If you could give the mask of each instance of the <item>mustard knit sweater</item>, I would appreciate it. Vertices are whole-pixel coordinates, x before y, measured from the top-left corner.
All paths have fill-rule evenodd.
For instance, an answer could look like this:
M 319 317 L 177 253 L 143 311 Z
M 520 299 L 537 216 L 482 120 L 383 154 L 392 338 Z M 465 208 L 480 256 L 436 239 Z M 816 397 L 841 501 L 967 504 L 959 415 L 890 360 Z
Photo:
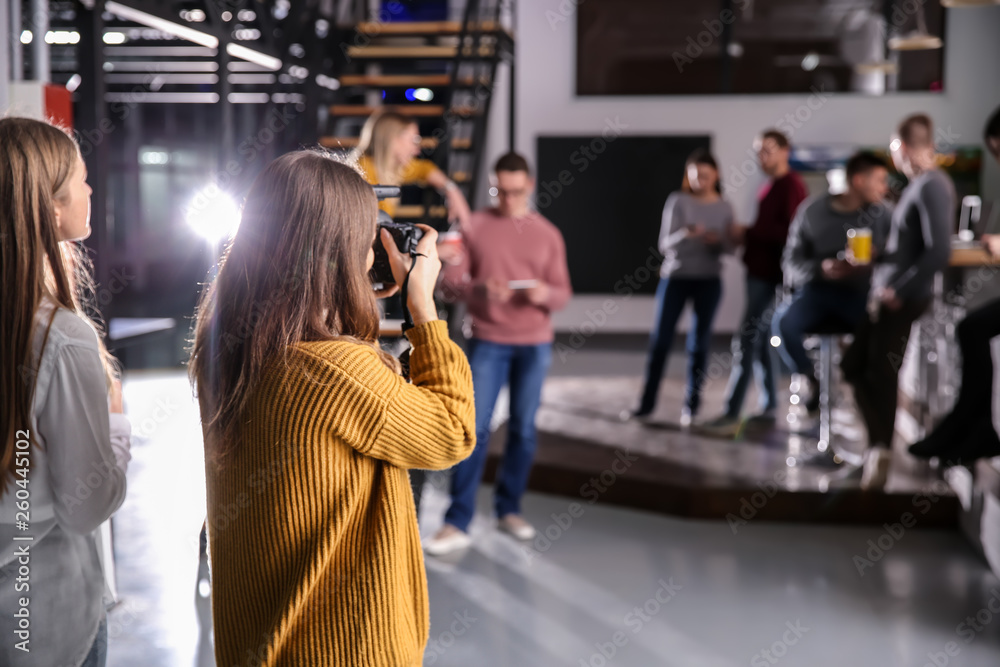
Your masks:
M 463 353 L 448 337 L 445 323 L 436 321 L 410 329 L 412 385 L 385 367 L 371 347 L 341 341 L 300 343 L 293 348 L 289 367 L 275 363 L 254 391 L 241 439 L 233 455 L 221 467 L 207 463 L 208 509 L 216 654 L 218 667 L 410 666 L 420 664 L 429 631 L 427 588 L 415 510 L 406 468 L 445 469 L 470 455 L 475 443 L 473 391 L 470 368 Z

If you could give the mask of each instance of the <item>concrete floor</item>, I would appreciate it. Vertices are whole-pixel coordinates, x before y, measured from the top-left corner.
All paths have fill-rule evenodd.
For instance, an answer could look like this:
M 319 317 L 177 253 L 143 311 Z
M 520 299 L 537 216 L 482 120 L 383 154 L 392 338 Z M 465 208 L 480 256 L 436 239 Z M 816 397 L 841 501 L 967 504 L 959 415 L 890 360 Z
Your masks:
M 532 545 L 519 544 L 496 532 L 485 512 L 473 522 L 474 547 L 456 559 L 427 559 L 432 625 L 425 665 L 475 666 L 747 665 L 996 667 L 1000 662 L 1000 618 L 989 608 L 1000 609 L 1000 584 L 957 532 L 873 528 L 836 528 L 750 522 L 734 531 L 726 522 L 685 521 L 581 501 L 584 513 L 569 517 L 571 498 L 527 494 L 524 513 L 543 533 Z M 198 535 L 205 512 L 204 472 L 197 409 L 182 371 L 160 374 L 134 373 L 125 378 L 126 408 L 136 430 L 127 498 L 115 521 L 120 604 L 109 615 L 111 667 L 179 667 L 212 665 L 208 600 L 198 592 Z M 427 489 L 421 522 L 424 535 L 436 529 L 446 503 L 444 477 L 436 475 Z M 618 373 L 628 372 L 617 359 L 606 364 Z M 483 487 L 480 508 L 486 511 L 490 489 Z

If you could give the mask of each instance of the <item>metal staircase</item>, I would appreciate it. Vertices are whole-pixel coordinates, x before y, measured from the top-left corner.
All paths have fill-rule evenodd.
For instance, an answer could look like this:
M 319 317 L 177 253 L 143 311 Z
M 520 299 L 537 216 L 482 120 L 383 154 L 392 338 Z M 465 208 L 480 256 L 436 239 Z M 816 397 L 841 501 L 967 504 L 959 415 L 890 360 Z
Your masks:
M 382 107 L 412 116 L 421 129 L 423 153 L 455 181 L 471 204 L 479 178 L 498 66 L 503 62 L 509 63 L 513 82 L 514 35 L 500 23 L 503 13 L 513 11 L 512 0 L 468 0 L 460 21 L 393 22 L 383 11 L 383 20 L 370 20 L 365 7 L 355 7 L 355 21 L 339 25 L 330 38 L 342 45 L 335 57 L 334 75 L 340 83 L 324 123 L 326 132 L 319 142 L 326 147 L 345 150 L 355 147 L 365 118 Z M 397 218 L 422 221 L 440 227 L 446 214 L 436 193 L 428 191 L 417 195 L 421 203 L 401 206 L 397 211 Z M 404 204 L 415 198 L 404 192 Z M 513 135 L 513 111 L 511 107 L 510 128 Z

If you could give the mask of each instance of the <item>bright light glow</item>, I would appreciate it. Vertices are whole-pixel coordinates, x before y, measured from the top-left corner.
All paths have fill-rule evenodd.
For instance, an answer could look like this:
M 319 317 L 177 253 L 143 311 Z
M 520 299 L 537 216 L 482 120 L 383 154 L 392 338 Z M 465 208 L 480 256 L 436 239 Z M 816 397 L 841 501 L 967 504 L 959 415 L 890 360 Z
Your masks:
M 288 68 L 288 74 L 294 78 L 299 79 L 304 79 L 309 76 L 309 72 L 307 68 L 301 66 L 293 65 Z
M 781 343 L 781 340 L 779 336 L 772 336 L 770 340 L 770 344 L 775 348 L 780 347 Z
M 252 28 L 242 28 L 234 31 L 233 35 L 235 39 L 242 41 L 254 41 L 260 39 L 261 35 L 260 29 Z
M 220 14 L 221 19 L 225 22 L 228 22 L 232 20 L 233 16 L 231 12 L 229 11 L 225 11 Z
M 814 52 L 811 52 L 804 56 L 801 63 L 802 70 L 811 71 L 816 69 L 820 62 L 820 58 L 818 54 Z
M 107 11 L 125 20 L 130 20 L 143 25 L 160 30 L 206 47 L 217 48 L 219 44 L 219 39 L 207 33 L 184 26 L 132 8 L 110 0 L 104 7 Z
M 65 86 L 68 91 L 72 93 L 77 89 L 82 82 L 82 78 L 78 73 L 74 73 L 67 82 Z
M 191 22 L 204 22 L 207 17 L 205 12 L 200 9 L 194 9 L 190 10 L 185 10 L 180 12 L 180 17 L 184 20 Z
M 320 86 L 332 90 L 338 90 L 341 84 L 339 80 L 319 73 L 316 77 L 316 83 Z
M 902 144 L 900 139 L 896 138 L 891 141 L 890 146 L 890 151 L 898 151 Z
M 22 44 L 31 44 L 33 37 L 33 33 L 29 30 L 23 30 L 21 34 L 20 40 Z
M 279 59 L 235 43 L 228 43 L 226 46 L 227 53 L 232 56 L 258 65 L 272 71 L 279 71 L 282 67 L 282 61 Z
M 169 153 L 163 151 L 147 150 L 141 152 L 139 158 L 140 163 L 144 165 L 165 165 L 169 163 L 170 159 Z
M 238 11 L 237 17 L 241 21 L 246 22 L 250 22 L 256 20 L 256 13 L 252 10 L 245 10 L 247 9 Z
M 238 228 L 241 216 L 239 208 L 231 197 L 215 183 L 211 183 L 196 194 L 192 199 L 185 211 L 185 218 L 188 225 L 200 236 L 210 243 L 214 245 L 233 236 Z
M 50 31 L 46 33 L 45 41 L 49 44 L 65 45 L 68 44 L 77 44 L 80 40 L 80 34 L 75 31 L 67 31 L 60 30 L 56 31 Z
M 499 191 L 497 187 L 490 187 L 489 191 L 489 195 L 492 197 L 497 197 L 499 193 Z
M 125 34 L 121 32 L 114 31 L 105 33 L 103 37 L 104 44 L 115 45 L 126 43 L 125 42 L 127 38 Z
M 847 191 L 846 169 L 842 167 L 837 167 L 827 171 L 826 176 L 829 187 L 829 193 L 836 195 L 841 194 Z
M 419 88 L 414 91 L 413 95 L 416 100 L 424 102 L 429 102 L 434 99 L 434 94 L 430 89 L 426 88 Z

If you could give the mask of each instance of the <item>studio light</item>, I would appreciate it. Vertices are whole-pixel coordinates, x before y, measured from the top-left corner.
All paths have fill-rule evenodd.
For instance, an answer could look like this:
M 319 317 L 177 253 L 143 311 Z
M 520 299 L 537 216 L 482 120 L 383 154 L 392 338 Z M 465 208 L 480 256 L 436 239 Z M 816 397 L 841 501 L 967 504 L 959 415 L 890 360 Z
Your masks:
M 215 184 L 211 183 L 194 195 L 185 212 L 186 221 L 193 231 L 214 246 L 220 242 L 232 237 L 238 228 L 241 216 L 240 209 L 232 198 Z

